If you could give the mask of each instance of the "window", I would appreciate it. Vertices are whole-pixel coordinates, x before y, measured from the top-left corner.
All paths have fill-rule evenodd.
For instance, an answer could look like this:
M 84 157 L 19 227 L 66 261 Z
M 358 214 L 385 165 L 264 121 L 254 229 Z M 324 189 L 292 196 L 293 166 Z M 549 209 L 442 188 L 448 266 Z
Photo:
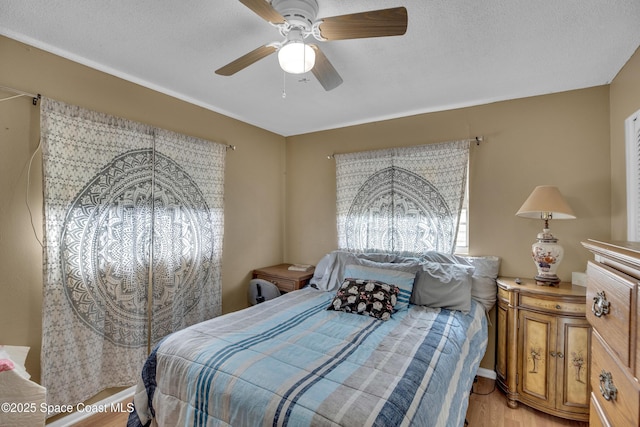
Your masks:
M 387 252 L 411 254 L 418 254 L 433 250 L 448 253 L 452 253 L 456 246 L 456 236 L 466 183 L 465 179 L 468 163 L 469 141 L 455 141 L 409 147 L 336 155 L 338 248 L 356 252 Z M 465 214 L 463 231 L 465 236 L 467 231 Z
M 460 254 L 468 254 L 469 250 L 469 236 L 468 232 L 469 210 L 469 199 L 468 195 L 469 191 L 469 176 L 467 172 L 465 191 L 463 203 L 460 213 L 458 231 L 457 235 L 455 253 Z
M 627 179 L 627 239 L 631 241 L 640 241 L 640 110 L 626 119 L 625 123 L 626 137 L 626 163 L 627 169 L 626 173 Z

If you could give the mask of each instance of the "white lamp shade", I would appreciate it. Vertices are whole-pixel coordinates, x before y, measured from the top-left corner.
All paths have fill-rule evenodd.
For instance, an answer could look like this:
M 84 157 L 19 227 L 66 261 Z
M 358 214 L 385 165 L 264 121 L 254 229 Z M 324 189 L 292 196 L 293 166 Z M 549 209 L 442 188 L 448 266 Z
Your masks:
M 571 208 L 565 200 L 557 187 L 548 185 L 542 185 L 535 188 L 516 214 L 518 216 L 527 218 L 540 219 L 550 213 L 553 219 L 574 219 L 576 218 Z
M 564 257 L 564 250 L 557 240 L 550 232 L 548 225 L 549 219 L 574 219 L 575 215 L 556 186 L 543 185 L 535 188 L 516 214 L 521 217 L 546 220 L 543 232 L 538 234 L 536 243 L 531 246 L 531 254 L 538 273 L 535 277 L 536 284 L 543 285 L 554 285 L 561 282 L 556 273 L 559 266 Z
M 278 52 L 278 58 L 280 66 L 284 71 L 293 74 L 299 74 L 307 72 L 311 70 L 315 64 L 315 51 L 309 46 L 301 42 L 290 42 L 280 48 Z

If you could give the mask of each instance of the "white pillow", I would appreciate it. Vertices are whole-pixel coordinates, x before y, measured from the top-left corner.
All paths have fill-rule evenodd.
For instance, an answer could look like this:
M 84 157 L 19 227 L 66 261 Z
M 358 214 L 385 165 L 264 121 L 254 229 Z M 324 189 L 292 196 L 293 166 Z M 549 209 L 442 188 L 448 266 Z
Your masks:
M 326 254 L 317 263 L 315 268 L 313 277 L 310 279 L 309 284 L 317 288 L 317 286 L 322 280 L 325 274 L 329 274 L 327 271 L 331 265 L 331 258 L 330 254 Z

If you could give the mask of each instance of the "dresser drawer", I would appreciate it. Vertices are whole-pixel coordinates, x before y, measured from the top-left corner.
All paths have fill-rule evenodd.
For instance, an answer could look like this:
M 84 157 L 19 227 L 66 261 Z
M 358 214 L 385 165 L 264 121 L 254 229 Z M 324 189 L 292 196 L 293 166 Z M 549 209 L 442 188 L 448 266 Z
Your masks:
M 499 287 L 498 288 L 498 299 L 504 301 L 505 303 L 509 303 L 510 294 L 511 293 L 506 290 Z
M 544 311 L 557 313 L 585 315 L 585 306 L 584 302 L 580 303 L 576 303 L 561 301 L 554 297 L 544 298 L 536 296 L 526 295 L 521 295 L 520 300 L 520 304 L 521 306 Z
M 280 291 L 286 292 L 290 292 L 299 288 L 300 283 L 296 280 L 259 273 L 254 274 L 254 278 L 261 279 L 268 281 L 274 284 L 278 287 Z
M 613 350 L 623 365 L 629 367 L 631 362 L 630 353 L 632 344 L 630 310 L 632 306 L 633 291 L 635 286 L 634 282 L 628 277 L 606 266 L 589 261 L 587 268 L 588 279 L 586 300 L 588 305 L 586 316 L 592 327 L 596 329 L 602 337 L 606 337 L 606 341 Z M 599 311 L 595 304 L 594 298 L 601 298 L 603 295 L 608 305 L 608 313 L 597 316 L 594 311 Z
M 599 406 L 612 426 L 637 426 L 640 413 L 640 392 L 636 380 L 626 373 L 625 368 L 620 366 L 610 354 L 610 350 L 604 343 L 603 338 L 594 330 L 592 342 L 591 388 Z M 617 390 L 617 394 L 615 398 L 607 401 L 600 390 L 601 386 L 600 377 L 601 373 L 609 373 L 613 384 Z
M 640 337 L 637 335 L 640 334 L 640 286 L 638 286 L 636 297 L 636 339 L 635 343 L 636 343 L 635 355 L 636 359 L 635 370 L 635 377 L 640 381 L 640 349 L 637 342 Z
M 598 402 L 596 396 L 592 391 L 590 402 L 590 406 L 589 427 L 611 427 L 611 426 Z

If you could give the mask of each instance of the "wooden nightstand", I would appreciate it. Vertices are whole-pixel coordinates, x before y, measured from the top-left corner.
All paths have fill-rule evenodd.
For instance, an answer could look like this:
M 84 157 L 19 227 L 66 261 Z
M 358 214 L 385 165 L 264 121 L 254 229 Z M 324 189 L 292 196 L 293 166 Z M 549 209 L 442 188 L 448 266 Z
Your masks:
M 498 281 L 496 372 L 499 386 L 506 393 L 508 406 L 516 408 L 519 402 L 553 415 L 574 420 L 588 421 L 590 389 L 589 382 L 589 367 L 591 340 L 590 326 L 585 317 L 585 302 L 586 288 L 563 282 L 556 286 L 538 286 L 533 279 L 522 279 L 519 285 L 514 278 L 499 277 Z
M 314 267 L 306 271 L 292 271 L 287 268 L 293 264 L 284 263 L 282 264 L 256 269 L 253 272 L 253 278 L 256 278 L 266 280 L 274 284 L 279 288 L 281 292 L 288 292 L 299 289 L 305 286 L 312 277 L 314 273 Z

